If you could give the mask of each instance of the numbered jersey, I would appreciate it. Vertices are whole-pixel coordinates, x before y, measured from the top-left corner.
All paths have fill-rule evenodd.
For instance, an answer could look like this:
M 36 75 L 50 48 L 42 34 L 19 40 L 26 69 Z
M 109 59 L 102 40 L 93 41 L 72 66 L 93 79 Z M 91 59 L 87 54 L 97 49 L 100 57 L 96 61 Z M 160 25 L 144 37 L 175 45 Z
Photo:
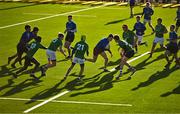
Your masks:
M 84 59 L 84 55 L 86 51 L 87 53 L 88 49 L 88 44 L 87 44 L 83 41 L 81 41 L 77 43 L 76 44 L 74 48 L 76 50 L 75 55 L 75 57 L 82 59 Z
M 48 48 L 49 50 L 56 51 L 58 47 L 63 45 L 61 40 L 58 38 L 56 39 L 54 39 L 51 43 Z
M 27 57 L 32 58 L 33 56 L 39 48 L 43 48 L 43 47 L 39 42 L 35 42 L 35 41 L 31 43 L 30 46 L 30 47 L 27 53 Z

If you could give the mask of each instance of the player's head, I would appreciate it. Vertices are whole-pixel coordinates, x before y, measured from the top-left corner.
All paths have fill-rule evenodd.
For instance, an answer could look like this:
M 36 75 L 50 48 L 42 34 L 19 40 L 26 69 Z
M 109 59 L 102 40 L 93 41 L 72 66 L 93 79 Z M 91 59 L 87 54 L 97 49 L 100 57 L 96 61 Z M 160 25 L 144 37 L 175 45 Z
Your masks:
M 86 39 L 86 35 L 81 35 L 81 41 L 84 41 L 84 43 Z
M 68 15 L 68 21 L 71 21 L 72 19 L 72 15 Z
M 128 30 L 128 26 L 124 24 L 122 27 L 123 29 L 123 31 L 127 31 Z
M 113 34 L 109 34 L 108 39 L 110 41 L 112 41 L 113 37 Z
M 175 29 L 175 25 L 171 25 L 170 27 L 170 31 L 174 31 Z
M 29 25 L 25 25 L 25 30 L 28 32 L 32 31 L 31 30 L 31 26 Z
M 39 28 L 38 27 L 34 27 L 33 29 L 33 33 L 37 35 L 37 34 L 39 30 Z
M 114 38 L 115 42 L 118 42 L 120 40 L 119 35 L 114 35 L 113 40 Z
M 34 39 L 38 42 L 42 42 L 41 41 L 42 38 L 39 36 L 38 36 Z
M 58 38 L 62 40 L 63 40 L 64 36 L 64 34 L 60 32 L 58 34 Z
M 139 22 L 141 17 L 139 15 L 137 16 L 136 17 L 137 22 Z
M 162 19 L 160 18 L 158 18 L 157 21 L 158 24 L 161 24 L 162 23 Z
M 146 7 L 150 7 L 151 5 L 151 3 L 150 2 L 146 2 Z

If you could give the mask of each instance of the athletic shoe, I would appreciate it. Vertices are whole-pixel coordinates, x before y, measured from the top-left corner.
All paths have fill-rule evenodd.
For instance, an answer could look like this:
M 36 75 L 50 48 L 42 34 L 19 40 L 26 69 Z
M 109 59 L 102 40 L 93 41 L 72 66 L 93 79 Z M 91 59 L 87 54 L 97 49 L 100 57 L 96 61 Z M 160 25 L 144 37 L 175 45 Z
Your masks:
M 46 71 L 44 66 L 43 66 L 40 68 L 41 72 L 41 76 L 46 76 Z
M 136 69 L 132 67 L 130 69 L 131 73 L 132 72 L 130 76 L 132 76 L 136 71 Z
M 169 68 L 171 64 L 172 63 L 168 63 L 164 66 L 165 68 L 165 70 L 169 70 Z
M 103 68 L 104 72 L 109 72 L 109 69 L 108 71 L 105 67 L 104 70 Z
M 116 75 L 116 80 L 119 80 L 120 78 L 123 74 L 121 71 L 120 73 L 117 77 Z

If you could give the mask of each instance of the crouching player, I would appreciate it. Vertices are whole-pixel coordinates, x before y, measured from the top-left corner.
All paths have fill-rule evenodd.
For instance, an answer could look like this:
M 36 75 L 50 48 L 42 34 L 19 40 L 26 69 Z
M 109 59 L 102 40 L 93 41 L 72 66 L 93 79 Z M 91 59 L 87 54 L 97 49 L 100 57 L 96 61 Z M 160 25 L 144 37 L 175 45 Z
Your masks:
M 26 56 L 25 55 L 25 59 L 24 66 L 19 70 L 16 72 L 16 76 L 17 75 L 21 72 L 27 69 L 30 64 L 33 63 L 35 64 L 35 66 L 31 73 L 30 72 L 30 76 L 35 78 L 36 79 L 37 79 L 34 74 L 34 73 L 38 68 L 40 64 L 37 60 L 33 57 L 35 53 L 36 53 L 39 48 L 44 49 L 46 49 L 46 47 L 44 47 L 44 46 L 40 44 L 41 40 L 41 37 L 38 36 L 35 40 L 36 41 L 33 41 L 30 45 L 29 51 L 28 49 Z
M 121 77 L 123 73 L 122 72 L 124 64 L 125 65 L 129 67 L 129 68 L 133 73 L 131 75 L 135 73 L 136 69 L 129 65 L 127 62 L 128 59 L 134 56 L 134 52 L 135 53 L 131 45 L 124 41 L 120 40 L 119 36 L 117 35 L 115 35 L 114 38 L 115 42 L 119 44 L 118 45 L 124 50 L 123 52 L 125 53 L 123 53 L 119 67 L 120 69 L 120 73 L 116 78 L 117 80 Z
M 170 42 L 167 44 L 167 47 L 165 53 L 166 61 L 168 62 L 165 67 L 167 70 L 168 70 L 171 64 L 171 61 L 169 59 L 170 54 L 173 54 L 174 59 L 175 57 L 176 63 L 176 67 L 179 68 L 180 67 L 179 60 L 177 55 L 178 49 L 178 45 L 177 41 L 178 37 L 177 33 L 175 31 L 175 25 L 171 25 L 170 28 L 169 39 L 166 39 Z
M 46 72 L 48 68 L 56 66 L 56 51 L 59 47 L 59 51 L 66 57 L 66 55 L 62 48 L 63 44 L 62 41 L 64 37 L 65 36 L 61 33 L 58 33 L 58 38 L 54 39 L 53 39 L 48 48 L 46 51 L 46 52 L 48 59 L 48 64 L 46 64 L 46 65 L 41 67 L 41 72 L 42 72 L 41 76 L 45 76 L 46 74 Z
M 89 53 L 88 48 L 89 48 L 88 44 L 85 42 L 86 38 L 86 36 L 84 35 L 81 36 L 81 41 L 76 43 L 75 47 L 73 49 L 71 57 L 72 58 L 75 53 L 75 56 L 70 67 L 69 68 L 63 80 L 65 80 L 69 74 L 71 70 L 72 70 L 76 63 L 80 64 L 81 69 L 79 75 L 79 77 L 77 78 L 81 79 L 82 77 L 82 75 L 84 71 L 84 64 L 85 60 L 84 55 L 86 53 L 88 57 Z

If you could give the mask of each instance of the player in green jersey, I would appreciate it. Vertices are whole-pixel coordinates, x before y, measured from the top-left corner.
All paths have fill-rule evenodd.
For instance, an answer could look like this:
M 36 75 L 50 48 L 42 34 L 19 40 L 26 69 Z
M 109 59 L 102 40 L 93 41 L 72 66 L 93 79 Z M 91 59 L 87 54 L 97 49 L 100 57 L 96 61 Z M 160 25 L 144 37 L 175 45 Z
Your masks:
M 122 56 L 121 61 L 119 65 L 120 74 L 116 77 L 117 81 L 122 75 L 123 66 L 125 65 L 129 67 L 129 68 L 132 72 L 132 74 L 131 75 L 135 73 L 136 69 L 131 66 L 127 62 L 128 59 L 134 56 L 134 51 L 131 45 L 126 42 L 127 41 L 120 40 L 119 36 L 117 35 L 115 35 L 114 38 L 115 42 L 118 43 L 118 44 L 120 47 L 121 48 L 124 50 Z
M 86 38 L 86 36 L 84 35 L 81 36 L 81 41 L 76 43 L 75 47 L 73 49 L 71 57 L 72 58 L 75 53 L 75 55 L 73 59 L 72 64 L 69 68 L 64 78 L 64 80 L 66 79 L 70 72 L 72 70 L 76 63 L 80 64 L 81 69 L 79 75 L 79 77 L 77 78 L 81 79 L 82 77 L 82 75 L 84 71 L 84 64 L 85 60 L 84 56 L 86 52 L 87 56 L 89 55 L 89 50 L 88 52 L 89 47 L 87 43 L 85 42 Z
M 34 73 L 38 68 L 40 64 L 37 60 L 33 57 L 35 53 L 36 53 L 39 48 L 44 49 L 46 49 L 46 47 L 44 47 L 44 46 L 40 44 L 41 40 L 41 37 L 39 36 L 35 39 L 36 40 L 31 43 L 26 55 L 25 58 L 24 66 L 22 68 L 16 72 L 16 76 L 17 75 L 21 72 L 27 69 L 30 64 L 33 63 L 35 64 L 35 66 L 31 73 L 30 72 L 30 76 L 35 78 L 36 79 L 37 79 L 34 74 Z
M 124 40 L 134 48 L 135 48 L 136 52 L 138 51 L 137 48 L 137 43 L 138 37 L 137 36 L 133 31 L 129 30 L 127 25 L 123 25 L 122 27 L 124 32 L 123 33 L 123 40 Z
M 46 65 L 41 67 L 41 70 L 42 74 L 40 75 L 44 76 L 47 75 L 45 74 L 48 68 L 56 66 L 56 54 L 55 53 L 58 48 L 59 48 L 59 50 L 66 58 L 66 55 L 63 49 L 62 48 L 63 44 L 62 41 L 64 37 L 64 35 L 63 34 L 59 32 L 58 34 L 58 38 L 54 39 L 53 39 L 48 48 L 46 51 L 46 52 L 48 59 L 48 64 L 46 64 Z
M 151 47 L 150 57 L 152 57 L 152 55 L 157 44 L 158 43 L 160 43 L 161 48 L 164 48 L 163 42 L 164 44 L 164 38 L 163 38 L 165 33 L 167 33 L 168 32 L 166 28 L 162 23 L 162 19 L 160 18 L 158 18 L 157 21 L 157 25 L 156 25 L 154 33 L 155 33 L 155 40 L 154 38 L 152 49 Z

